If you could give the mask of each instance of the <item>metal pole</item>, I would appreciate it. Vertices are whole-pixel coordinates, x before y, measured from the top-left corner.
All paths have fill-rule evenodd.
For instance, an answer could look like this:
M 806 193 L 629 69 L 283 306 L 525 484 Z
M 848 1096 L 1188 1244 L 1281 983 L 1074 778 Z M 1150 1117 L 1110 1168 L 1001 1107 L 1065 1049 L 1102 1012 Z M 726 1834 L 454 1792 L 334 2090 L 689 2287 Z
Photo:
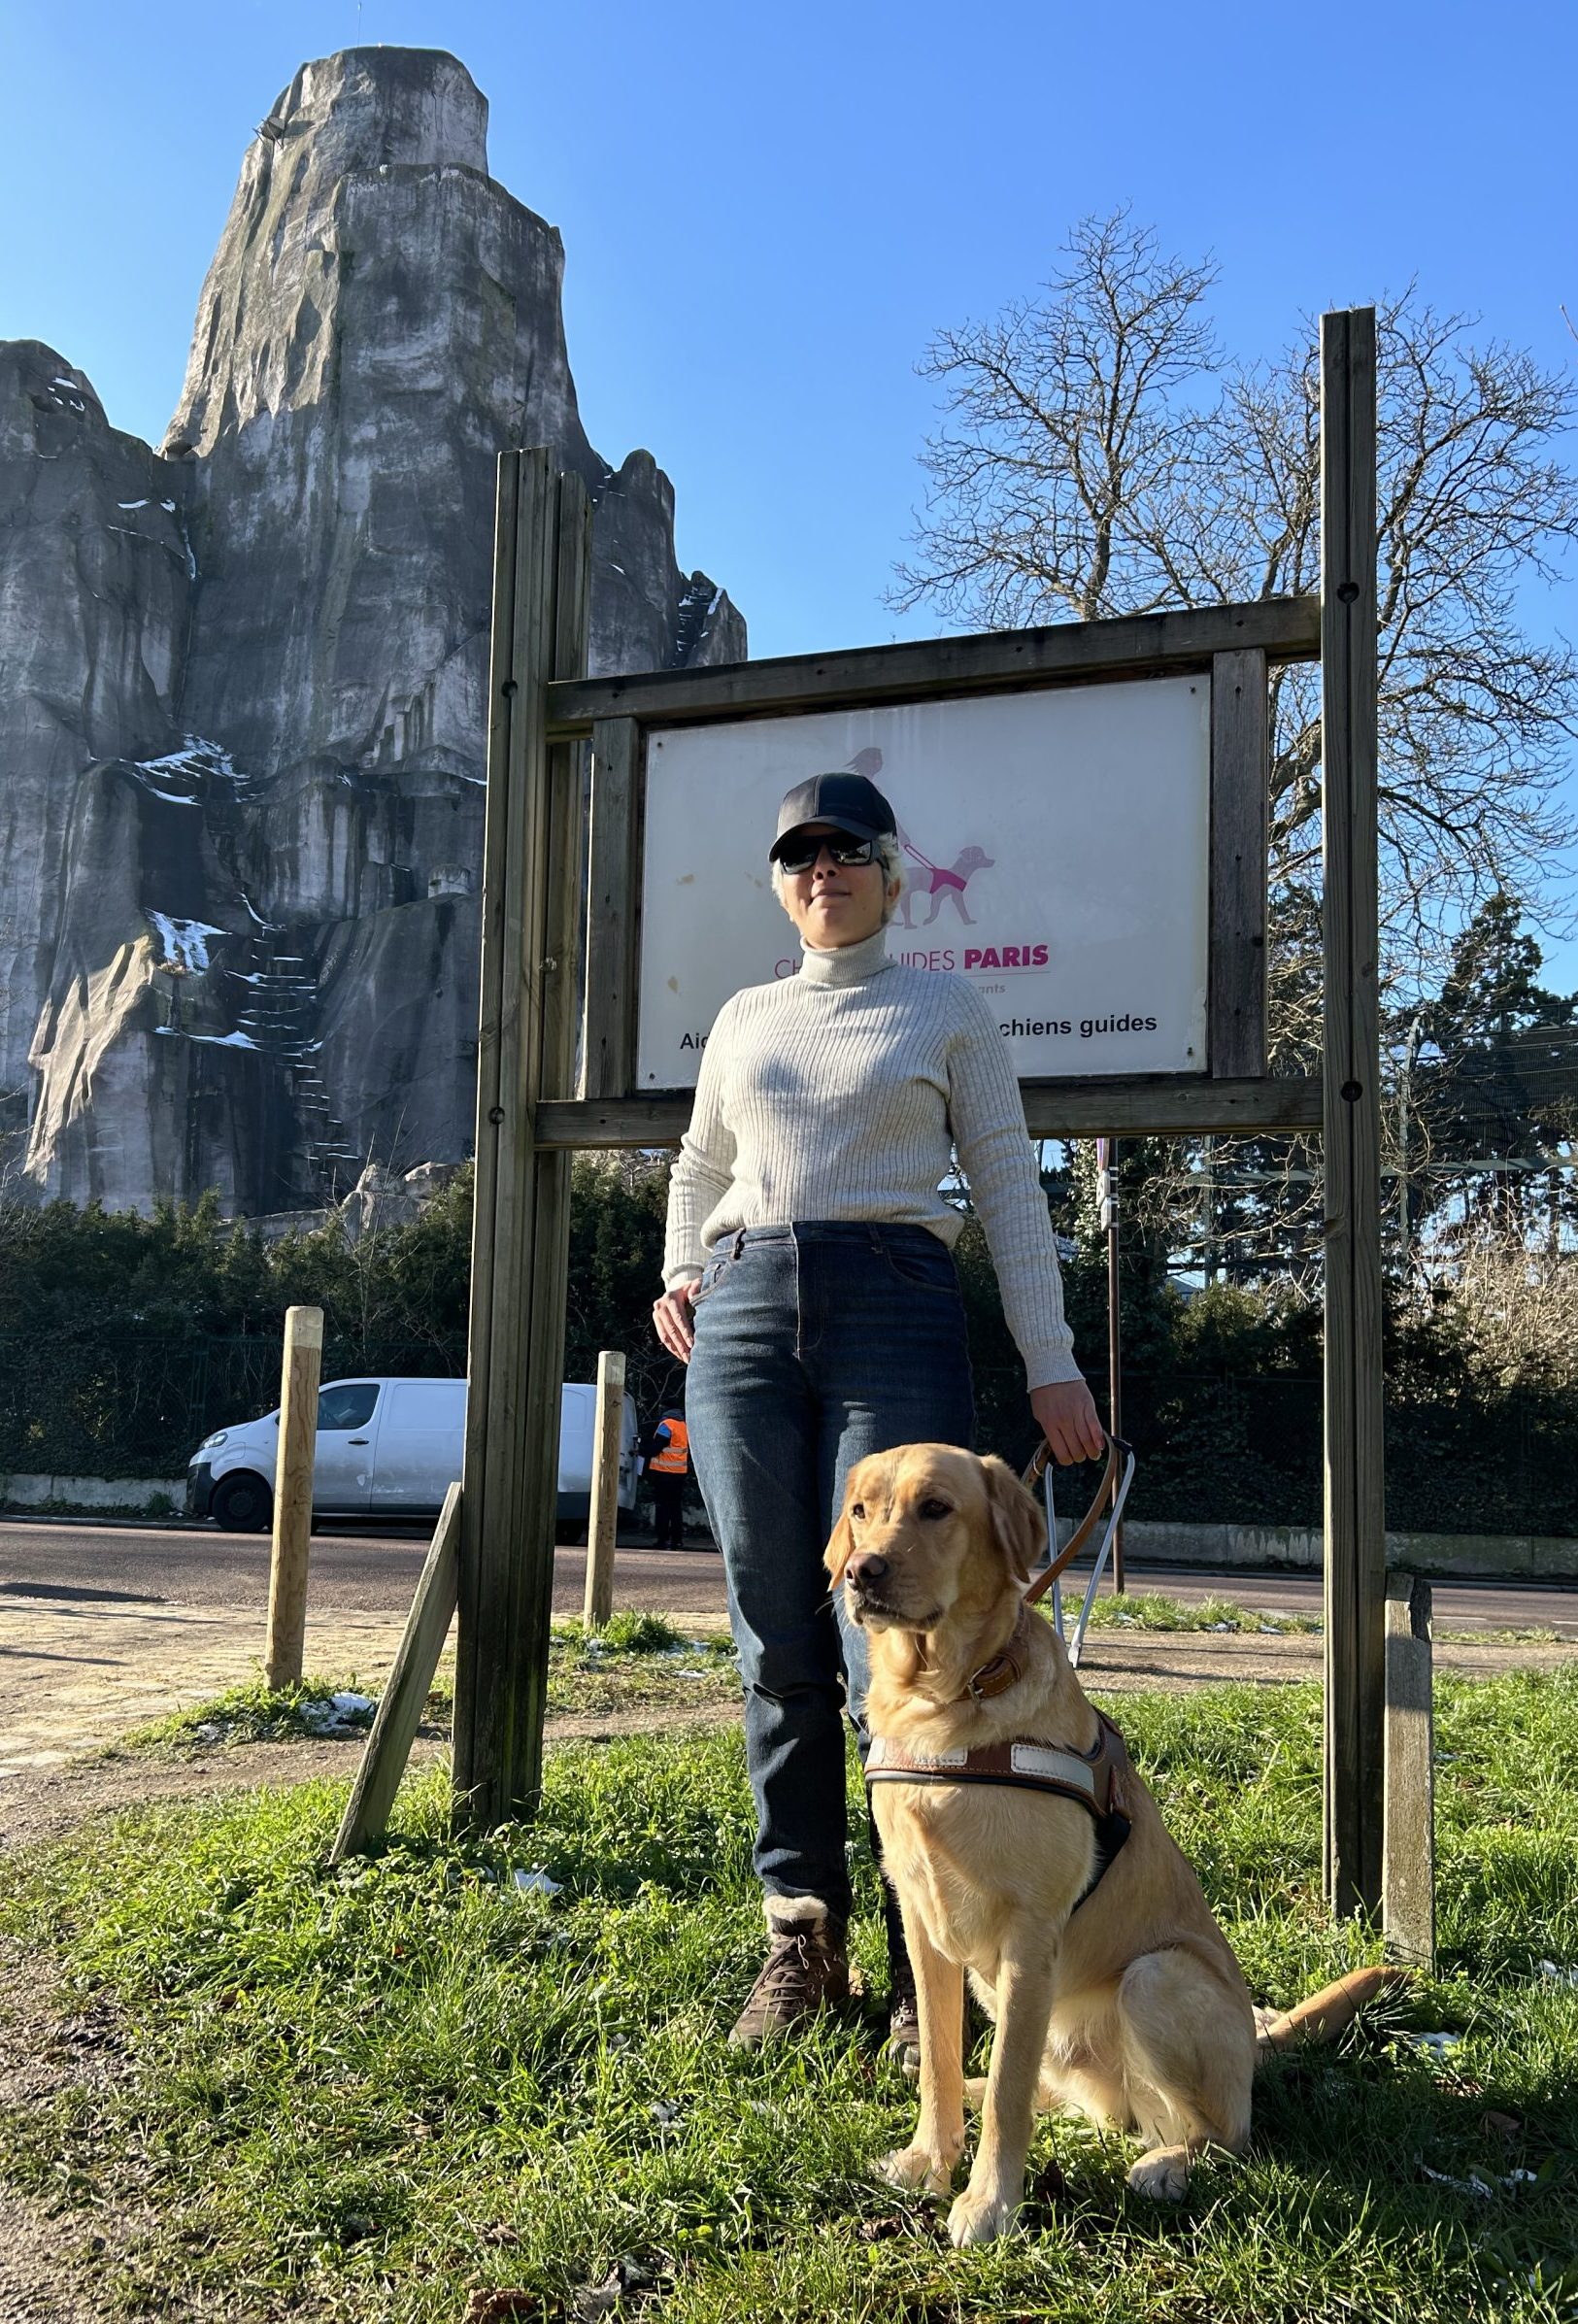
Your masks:
M 1118 1140 L 1100 1139 L 1097 1144 L 1101 1193 L 1101 1214 L 1107 1240 L 1108 1338 L 1108 1383 L 1109 1426 L 1113 1435 L 1122 1435 L 1121 1294 L 1119 1236 L 1119 1200 L 1117 1171 Z M 1112 1554 L 1112 1577 L 1114 1594 L 1125 1595 L 1124 1529 L 1121 1521 L 1114 1531 Z
M 1399 1089 L 1397 1220 L 1401 1271 L 1406 1279 L 1411 1268 L 1411 1215 L 1409 1170 L 1410 1114 L 1412 1095 L 1412 1076 L 1423 1035 L 1423 1015 L 1415 1013 L 1406 1040 Z

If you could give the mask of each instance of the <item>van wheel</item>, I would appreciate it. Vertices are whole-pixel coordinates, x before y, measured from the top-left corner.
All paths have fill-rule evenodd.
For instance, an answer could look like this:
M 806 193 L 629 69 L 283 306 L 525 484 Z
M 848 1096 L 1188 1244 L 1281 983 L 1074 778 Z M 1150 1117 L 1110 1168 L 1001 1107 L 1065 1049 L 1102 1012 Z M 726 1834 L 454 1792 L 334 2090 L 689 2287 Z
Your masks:
M 223 1478 L 214 1490 L 210 1512 L 221 1530 L 240 1532 L 255 1532 L 269 1530 L 272 1518 L 272 1491 L 262 1478 L 250 1472 L 238 1471 Z

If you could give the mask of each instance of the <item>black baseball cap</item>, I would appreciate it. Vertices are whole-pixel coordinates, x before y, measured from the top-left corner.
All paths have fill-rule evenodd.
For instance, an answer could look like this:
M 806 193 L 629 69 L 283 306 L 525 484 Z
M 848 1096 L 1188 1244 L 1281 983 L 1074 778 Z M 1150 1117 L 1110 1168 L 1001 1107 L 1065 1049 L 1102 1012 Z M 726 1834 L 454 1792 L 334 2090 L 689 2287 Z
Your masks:
M 825 823 L 859 838 L 874 840 L 896 834 L 896 819 L 888 798 L 866 777 L 847 771 L 821 773 L 790 789 L 782 802 L 770 860 L 776 860 L 785 842 L 806 825 Z

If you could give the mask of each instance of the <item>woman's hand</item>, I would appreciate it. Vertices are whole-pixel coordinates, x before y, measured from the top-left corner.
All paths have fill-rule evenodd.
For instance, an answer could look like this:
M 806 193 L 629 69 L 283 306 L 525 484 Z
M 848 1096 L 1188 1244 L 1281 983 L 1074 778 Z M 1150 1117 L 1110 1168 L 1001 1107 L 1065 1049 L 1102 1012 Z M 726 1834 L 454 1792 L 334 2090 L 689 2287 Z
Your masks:
M 1066 1465 L 1087 1458 L 1101 1458 L 1106 1453 L 1106 1437 L 1088 1385 L 1082 1379 L 1042 1386 L 1029 1392 L 1032 1411 L 1058 1465 Z
M 668 1292 L 654 1302 L 653 1314 L 655 1332 L 665 1350 L 683 1364 L 688 1363 L 693 1343 L 692 1298 L 698 1277 Z

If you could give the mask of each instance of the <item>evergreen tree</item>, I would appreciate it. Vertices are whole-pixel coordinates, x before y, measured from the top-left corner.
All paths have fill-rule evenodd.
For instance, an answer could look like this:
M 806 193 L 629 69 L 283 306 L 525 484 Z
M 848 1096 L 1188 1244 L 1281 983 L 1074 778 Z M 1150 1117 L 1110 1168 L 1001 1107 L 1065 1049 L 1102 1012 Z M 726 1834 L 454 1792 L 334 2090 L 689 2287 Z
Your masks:
M 1561 1227 L 1575 1216 L 1568 1171 L 1562 1167 L 1578 1131 L 1578 996 L 1557 994 L 1539 983 L 1543 958 L 1515 898 L 1499 892 L 1482 906 L 1457 940 L 1439 995 L 1392 1027 L 1404 1063 L 1398 1077 L 1399 1143 L 1406 1151 L 1410 1238 L 1432 1229 L 1449 1243 L 1493 1224 L 1543 1236 L 1559 1248 Z

